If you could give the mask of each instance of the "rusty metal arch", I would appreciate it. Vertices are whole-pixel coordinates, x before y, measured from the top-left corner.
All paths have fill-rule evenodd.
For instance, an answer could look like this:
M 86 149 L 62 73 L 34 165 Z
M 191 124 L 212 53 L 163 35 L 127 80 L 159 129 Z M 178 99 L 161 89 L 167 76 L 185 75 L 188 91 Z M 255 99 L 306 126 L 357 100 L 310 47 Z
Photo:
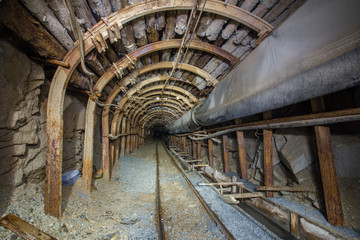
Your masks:
M 102 152 L 103 166 L 104 178 L 109 179 L 110 177 L 110 160 L 112 160 L 110 157 L 110 152 L 109 145 L 110 145 L 108 137 L 109 132 L 108 109 L 107 107 L 107 112 L 103 112 L 102 123 Z M 182 88 L 175 86 L 168 86 L 164 89 L 170 89 L 174 92 L 179 92 L 187 97 L 193 102 L 198 102 L 197 98 Z M 140 96 L 150 91 L 163 89 L 164 84 L 149 87 L 144 89 Z M 125 100 L 120 102 L 118 106 L 122 108 L 125 113 L 126 113 L 128 109 L 131 105 L 126 103 L 128 103 L 127 99 L 123 99 Z M 117 121 L 116 119 L 114 122 L 115 116 L 119 116 L 118 115 L 119 110 L 117 109 L 115 112 L 113 120 L 114 125 Z M 89 102 L 91 105 L 92 101 L 89 100 L 88 105 L 89 110 Z M 183 98 L 184 102 L 186 102 L 187 98 Z M 95 114 L 94 109 L 91 115 Z M 188 104 L 191 108 L 190 102 Z M 83 161 L 86 161 L 85 157 Z M 88 115 L 87 118 L 88 121 Z
M 75 45 L 64 58 L 64 61 L 70 64 L 70 68 L 58 67 L 50 87 L 47 111 L 47 156 L 45 194 L 45 213 L 61 218 L 61 175 L 63 128 L 63 105 L 66 87 L 70 78 L 80 61 L 80 53 Z M 154 1 L 147 1 L 132 5 L 113 14 L 108 17 L 110 24 L 118 23 L 119 24 L 124 24 L 138 17 L 158 11 L 185 9 L 191 9 L 193 5 L 193 1 L 187 0 L 175 0 L 170 2 L 166 0 Z M 272 30 L 272 26 L 260 18 L 238 7 L 231 5 L 225 5 L 221 2 L 216 0 L 208 0 L 203 11 L 210 12 L 224 16 L 248 26 L 258 32 L 260 37 Z M 108 38 L 105 22 L 98 22 L 92 29 L 93 34 L 100 34 L 106 39 Z M 85 54 L 89 53 L 94 47 L 89 33 L 87 32 L 84 39 Z M 84 166 L 83 175 L 91 175 L 91 166 Z M 86 180 L 86 190 L 90 190 L 91 184 L 91 178 Z M 91 143 L 85 146 L 92 148 Z M 133 53 L 130 57 L 133 59 L 135 57 Z M 88 138 L 94 134 L 90 133 Z M 93 123 L 93 120 L 89 122 Z
M 139 125 L 142 125 L 144 121 L 145 120 L 152 117 L 154 115 L 161 115 L 159 114 L 167 115 L 165 114 L 169 115 L 171 115 L 175 118 L 172 119 L 175 120 L 177 118 L 175 114 L 169 111 L 163 110 L 155 110 L 139 119 Z
M 158 62 L 158 63 L 146 65 L 141 68 L 137 69 L 132 72 L 126 77 L 123 80 L 124 84 L 119 84 L 122 86 L 126 86 L 131 83 L 130 79 L 135 79 L 139 76 L 148 72 L 160 69 L 171 69 L 175 67 L 175 62 Z M 200 68 L 196 67 L 196 66 L 185 63 L 183 63 L 176 68 L 184 71 L 188 71 L 193 73 L 204 79 L 207 83 L 207 85 L 216 86 L 217 83 L 218 85 L 218 80 L 205 71 Z M 95 88 L 95 92 L 97 90 L 96 86 Z

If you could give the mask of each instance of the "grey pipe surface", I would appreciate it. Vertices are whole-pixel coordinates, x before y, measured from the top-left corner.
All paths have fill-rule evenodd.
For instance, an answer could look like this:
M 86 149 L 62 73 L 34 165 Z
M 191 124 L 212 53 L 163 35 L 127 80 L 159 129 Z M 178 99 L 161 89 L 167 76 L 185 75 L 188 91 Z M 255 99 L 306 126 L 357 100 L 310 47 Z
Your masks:
M 169 133 L 191 132 L 200 126 L 207 126 L 233 119 L 248 116 L 299 102 L 358 85 L 360 84 L 360 15 L 358 11 L 360 7 L 360 1 L 354 0 L 343 1 L 339 0 L 309 0 L 291 16 L 262 43 L 240 64 L 236 67 L 216 86 L 214 90 L 204 103 L 193 109 L 167 127 Z

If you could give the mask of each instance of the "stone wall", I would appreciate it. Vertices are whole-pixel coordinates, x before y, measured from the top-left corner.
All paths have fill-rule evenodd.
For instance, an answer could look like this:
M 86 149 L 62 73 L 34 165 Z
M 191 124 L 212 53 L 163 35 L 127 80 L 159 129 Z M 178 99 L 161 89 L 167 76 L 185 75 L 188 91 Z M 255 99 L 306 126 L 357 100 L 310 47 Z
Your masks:
M 45 174 L 46 152 L 46 111 L 47 99 L 50 85 L 50 81 L 45 79 L 44 67 L 30 60 L 26 55 L 4 40 L 0 39 L 0 62 L 1 66 L 0 71 L 0 93 L 1 97 L 0 108 L 0 189 L 6 187 L 14 187 L 29 182 L 40 182 L 44 180 Z M 87 96 L 78 96 L 72 95 L 69 91 L 66 95 L 64 103 L 64 128 L 63 171 L 77 169 L 81 170 L 82 166 L 83 141 L 86 105 Z
M 46 100 L 48 84 L 44 84 L 45 80 L 45 75 L 42 67 L 28 59 L 26 55 L 22 53 L 6 41 L 0 39 L 0 95 L 1 95 L 0 108 L 0 185 L 15 185 L 17 186 L 29 181 L 36 182 L 41 181 L 44 177 L 45 158 L 46 152 Z

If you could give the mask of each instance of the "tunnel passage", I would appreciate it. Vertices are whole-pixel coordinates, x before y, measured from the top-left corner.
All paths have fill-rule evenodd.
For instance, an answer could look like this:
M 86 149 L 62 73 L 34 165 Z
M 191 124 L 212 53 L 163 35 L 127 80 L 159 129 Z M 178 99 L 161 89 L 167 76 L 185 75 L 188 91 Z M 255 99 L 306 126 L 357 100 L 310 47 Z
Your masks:
M 67 197 L 62 196 L 62 173 L 74 169 L 80 170 L 83 193 L 91 195 L 94 169 L 101 170 L 105 180 L 111 180 L 115 164 L 144 144 L 146 139 L 155 138 L 164 140 L 181 158 L 183 153 L 192 157 L 190 165 L 207 165 L 224 173 L 233 174 L 262 186 L 266 197 L 285 195 L 278 187 L 302 186 L 306 182 L 320 194 L 297 192 L 286 196 L 321 210 L 332 225 L 346 225 L 358 230 L 358 225 L 350 220 L 352 201 L 344 202 L 343 196 L 354 190 L 359 168 L 356 160 L 358 137 L 359 34 L 359 28 L 355 2 L 343 3 L 334 0 L 324 7 L 320 1 L 251 0 L 231 1 L 140 1 L 82 0 L 58 2 L 57 1 L 2 1 L 0 22 L 6 58 L 12 55 L 24 62 L 24 69 L 19 70 L 7 63 L 4 73 L 16 72 L 19 93 L 14 105 L 4 106 L 8 119 L 1 126 L 4 131 L 1 149 L 5 157 L 4 170 L 0 175 L 10 183 L 10 189 L 31 182 L 43 182 L 45 174 L 45 213 L 61 218 L 61 205 Z M 292 225 L 302 219 L 285 212 L 293 216 Z M 253 202 L 256 208 L 266 212 L 259 203 Z M 17 88 L 15 83 L 9 89 Z

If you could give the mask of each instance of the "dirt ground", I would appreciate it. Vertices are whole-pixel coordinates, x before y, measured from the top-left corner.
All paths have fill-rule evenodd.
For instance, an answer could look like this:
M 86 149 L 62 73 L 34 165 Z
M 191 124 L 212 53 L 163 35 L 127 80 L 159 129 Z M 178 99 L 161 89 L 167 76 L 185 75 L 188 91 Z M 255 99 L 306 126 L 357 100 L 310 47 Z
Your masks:
M 155 142 L 149 142 L 129 156 L 121 157 L 121 161 L 116 163 L 114 167 L 111 182 L 102 179 L 94 180 L 94 188 L 90 196 L 81 191 L 81 179 L 73 186 L 63 186 L 63 194 L 62 205 L 63 213 L 61 221 L 44 214 L 44 184 L 35 185 L 29 184 L 16 188 L 2 215 L 13 213 L 47 233 L 58 239 L 157 239 L 158 235 L 156 226 L 155 209 L 156 170 L 155 147 Z M 167 154 L 164 149 L 160 154 L 161 166 L 161 187 L 163 191 L 162 195 L 164 206 L 164 220 L 168 239 L 225 239 L 214 224 L 210 221 L 205 213 L 201 211 L 192 194 L 186 191 L 187 186 L 181 176 L 166 158 Z M 8 230 L 0 226 L 0 239 L 21 239 Z M 190 237 L 194 232 L 196 237 Z

